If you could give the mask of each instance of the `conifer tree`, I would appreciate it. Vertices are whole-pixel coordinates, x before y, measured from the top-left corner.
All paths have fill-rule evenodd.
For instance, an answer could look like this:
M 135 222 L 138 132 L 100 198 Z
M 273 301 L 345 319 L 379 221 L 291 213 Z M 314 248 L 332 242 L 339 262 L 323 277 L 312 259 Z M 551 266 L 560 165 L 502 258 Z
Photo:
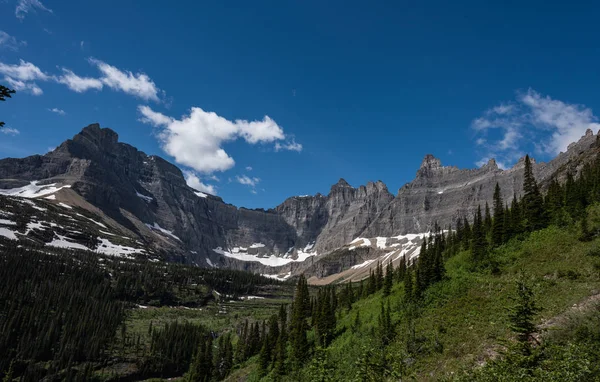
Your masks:
M 492 247 L 496 247 L 502 244 L 505 236 L 505 231 L 504 227 L 505 221 L 504 208 L 504 204 L 502 199 L 500 185 L 496 183 L 493 199 L 494 216 L 493 221 L 491 240 L 492 242 Z
M 413 300 L 414 298 L 414 293 L 413 280 L 412 271 L 409 267 L 405 273 L 404 284 L 404 297 L 405 301 L 409 302 Z
M 490 232 L 492 227 L 492 219 L 489 206 L 486 200 L 485 207 L 485 212 L 483 224 L 484 224 L 484 233 L 486 234 Z
M 522 274 L 516 282 L 516 296 L 513 300 L 515 304 L 509 308 L 509 316 L 510 328 L 517 336 L 517 340 L 519 344 L 519 350 L 523 356 L 529 356 L 531 353 L 531 345 L 530 343 L 536 330 L 536 326 L 534 322 L 534 318 L 539 311 L 539 309 L 535 301 L 533 290 L 525 281 Z
M 265 376 L 268 372 L 269 364 L 270 366 L 271 356 L 270 352 L 271 348 L 267 336 L 263 336 L 263 342 L 259 353 L 258 370 L 258 375 L 261 377 Z
M 407 257 L 403 256 L 401 258 L 398 266 L 395 273 L 396 275 L 396 279 L 397 283 L 403 282 L 405 274 L 407 265 L 406 264 L 406 258 Z
M 306 333 L 308 326 L 306 319 L 310 314 L 309 310 L 310 306 L 307 283 L 304 275 L 300 275 L 297 285 L 294 300 L 292 307 L 292 312 L 290 324 L 290 333 L 291 351 L 292 359 L 296 367 L 298 367 L 304 363 L 308 356 L 309 346 Z
M 525 161 L 524 179 L 523 188 L 524 193 L 523 200 L 523 209 L 525 220 L 525 228 L 529 231 L 537 230 L 544 227 L 544 222 L 543 199 L 534 176 L 530 158 L 526 154 Z
M 480 206 L 479 205 L 476 213 L 472 231 L 472 254 L 474 262 L 477 264 L 481 263 L 485 256 L 487 251 L 487 243 L 484 230 Z
M 380 262 L 378 261 L 376 268 L 375 276 L 376 280 L 376 290 L 380 290 L 383 286 L 384 278 L 383 268 Z
M 390 295 L 392 287 L 394 271 L 393 270 L 392 261 L 390 260 L 387 265 L 386 270 L 383 289 L 383 296 L 386 297 Z

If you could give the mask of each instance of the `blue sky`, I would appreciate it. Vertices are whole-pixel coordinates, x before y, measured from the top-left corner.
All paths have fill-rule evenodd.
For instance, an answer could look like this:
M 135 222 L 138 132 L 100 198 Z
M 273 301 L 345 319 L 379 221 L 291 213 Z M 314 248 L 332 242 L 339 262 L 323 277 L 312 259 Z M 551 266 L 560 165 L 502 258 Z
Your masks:
M 425 154 L 432 153 L 446 164 L 472 169 L 494 156 L 503 167 L 511 167 L 524 152 L 546 161 L 590 128 L 600 130 L 596 114 L 600 109 L 600 48 L 597 22 L 600 6 L 587 2 L 443 2 L 276 2 L 139 2 L 105 1 L 8 0 L 0 3 L 0 83 L 19 89 L 14 98 L 0 105 L 0 118 L 7 123 L 0 135 L 0 157 L 19 157 L 46 152 L 94 121 L 118 131 L 120 139 L 150 154 L 160 155 L 183 168 L 194 187 L 214 192 L 230 203 L 250 207 L 273 207 L 292 195 L 325 193 L 341 176 L 354 186 L 377 180 L 385 181 L 392 193 L 412 179 Z

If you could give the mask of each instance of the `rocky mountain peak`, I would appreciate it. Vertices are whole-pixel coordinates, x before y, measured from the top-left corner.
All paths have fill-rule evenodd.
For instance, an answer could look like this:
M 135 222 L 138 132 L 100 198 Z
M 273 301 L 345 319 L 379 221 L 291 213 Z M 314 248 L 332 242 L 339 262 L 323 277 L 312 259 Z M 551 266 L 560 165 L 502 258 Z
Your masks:
M 441 161 L 437 158 L 431 154 L 427 154 L 424 158 L 421 164 L 420 169 L 433 169 L 441 167 Z
M 345 179 L 341 178 L 340 178 L 338 182 L 336 184 L 332 185 L 330 192 L 336 191 L 337 190 L 348 189 L 352 189 L 352 187 Z
M 427 154 L 424 158 L 418 171 L 416 176 L 427 177 L 433 174 L 434 172 L 442 167 L 440 159 L 436 158 L 431 154 Z
M 483 166 L 481 167 L 483 168 L 491 170 L 495 170 L 499 169 L 499 168 L 495 159 L 494 158 L 490 158 L 487 163 Z
M 79 133 L 73 138 L 74 141 L 85 139 L 90 141 L 96 145 L 102 147 L 110 147 L 118 142 L 118 134 L 110 128 L 101 128 L 99 123 L 95 123 L 87 126 Z

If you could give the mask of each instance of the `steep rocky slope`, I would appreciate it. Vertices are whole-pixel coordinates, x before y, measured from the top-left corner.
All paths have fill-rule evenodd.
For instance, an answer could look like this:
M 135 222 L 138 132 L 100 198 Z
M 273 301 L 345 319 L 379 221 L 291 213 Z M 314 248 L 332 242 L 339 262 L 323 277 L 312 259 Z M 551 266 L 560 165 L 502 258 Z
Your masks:
M 465 170 L 443 165 L 432 155 L 425 156 L 414 180 L 402 187 L 394 198 L 382 181 L 355 188 L 342 179 L 332 186 L 328 195 L 302 196 L 291 197 L 271 210 L 238 208 L 224 202 L 221 198 L 196 191 L 188 186 L 180 170 L 160 157 L 148 155 L 127 144 L 118 142 L 118 135 L 112 130 L 92 124 L 48 154 L 18 159 L 11 158 L 0 160 L 0 194 L 32 198 L 46 198 L 48 203 L 65 204 L 86 210 L 124 236 L 140 240 L 151 253 L 161 254 L 163 259 L 195 263 L 202 266 L 230 267 L 286 277 L 304 271 L 319 278 L 345 272 L 344 279 L 369 269 L 372 260 L 384 256 L 395 260 L 410 247 L 413 255 L 417 245 L 411 240 L 404 242 L 398 238 L 427 233 L 435 222 L 444 227 L 454 224 L 458 218 L 466 217 L 471 220 L 476 207 L 491 201 L 496 181 L 500 184 L 504 199 L 508 200 L 521 191 L 524 165 L 522 160 L 509 170 L 500 170 L 494 160 L 477 169 Z M 550 162 L 534 164 L 534 171 L 539 182 L 543 185 L 553 176 L 577 171 L 585 161 L 591 160 L 597 154 L 596 135 L 589 132 Z M 353 254 L 352 241 L 364 238 L 364 244 L 359 257 Z

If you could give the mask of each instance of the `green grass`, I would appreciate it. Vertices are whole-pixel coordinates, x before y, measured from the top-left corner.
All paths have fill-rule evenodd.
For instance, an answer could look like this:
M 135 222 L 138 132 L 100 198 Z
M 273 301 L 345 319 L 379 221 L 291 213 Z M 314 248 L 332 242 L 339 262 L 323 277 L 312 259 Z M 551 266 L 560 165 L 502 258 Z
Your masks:
M 414 324 L 419 351 L 409 356 L 406 350 L 407 317 L 403 302 L 403 284 L 396 284 L 388 298 L 393 309 L 392 318 L 396 324 L 397 340 L 388 347 L 388 361 L 394 363 L 393 368 L 418 380 L 436 380 L 453 377 L 462 371 L 481 365 L 500 351 L 503 343 L 511 340 L 511 334 L 507 328 L 507 307 L 511 304 L 510 296 L 514 294 L 514 281 L 519 273 L 524 273 L 535 289 L 536 299 L 542 310 L 537 318 L 538 323 L 563 312 L 600 288 L 598 265 L 600 258 L 588 255 L 590 249 L 600 247 L 600 240 L 586 243 L 578 242 L 576 230 L 551 227 L 534 233 L 524 241 L 514 240 L 492 252 L 490 256 L 499 266 L 500 271 L 493 274 L 489 271 L 472 271 L 469 251 L 462 252 L 446 262 L 447 279 L 434 285 L 428 289 L 419 308 L 419 315 Z M 334 380 L 352 380 L 357 373 L 356 362 L 364 351 L 371 346 L 377 346 L 375 340 L 377 322 L 383 297 L 380 292 L 355 303 L 351 311 L 339 313 L 338 328 L 340 334 L 332 344 L 328 353 L 329 360 L 334 367 Z M 362 325 L 356 333 L 350 329 L 358 311 Z

